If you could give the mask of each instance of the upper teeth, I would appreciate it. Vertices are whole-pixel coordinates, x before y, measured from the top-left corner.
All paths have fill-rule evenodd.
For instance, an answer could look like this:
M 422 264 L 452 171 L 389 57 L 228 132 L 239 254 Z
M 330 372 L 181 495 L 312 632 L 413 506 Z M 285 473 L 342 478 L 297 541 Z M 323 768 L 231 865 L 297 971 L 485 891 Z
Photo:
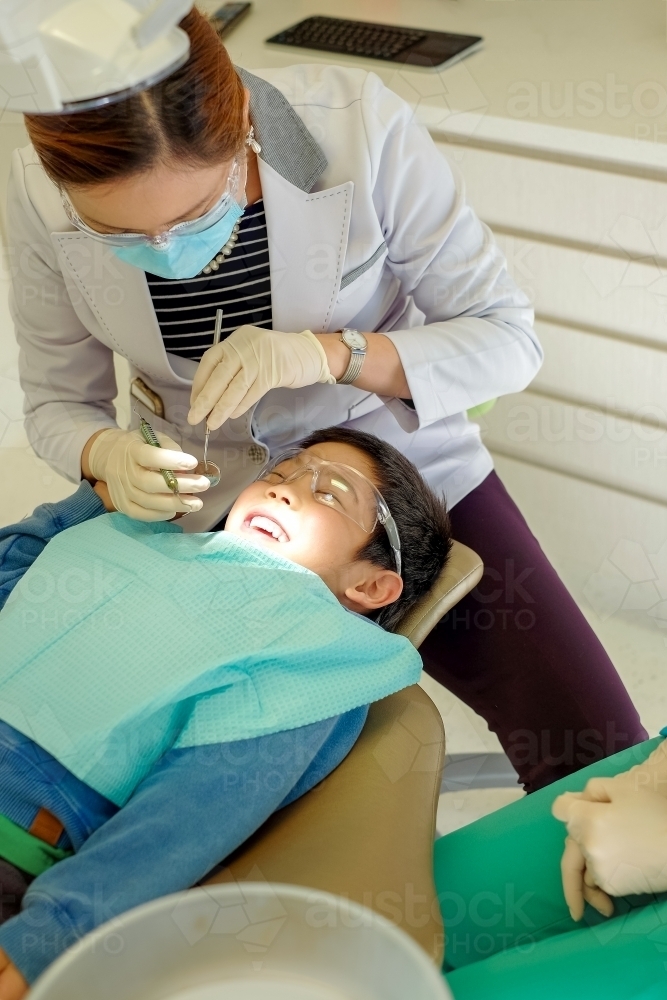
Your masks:
M 250 528 L 257 528 L 265 531 L 269 533 L 276 539 L 282 541 L 287 541 L 287 536 L 280 526 L 274 521 L 266 516 L 256 515 L 251 518 L 250 523 Z

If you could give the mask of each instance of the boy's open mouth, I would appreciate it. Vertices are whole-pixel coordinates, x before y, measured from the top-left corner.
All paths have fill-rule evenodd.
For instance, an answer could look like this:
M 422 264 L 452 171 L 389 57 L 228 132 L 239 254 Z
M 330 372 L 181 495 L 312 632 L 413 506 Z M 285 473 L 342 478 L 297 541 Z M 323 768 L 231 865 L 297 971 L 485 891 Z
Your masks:
M 244 519 L 244 527 L 254 532 L 258 532 L 266 537 L 270 537 L 280 542 L 287 542 L 290 540 L 288 535 L 281 524 L 271 516 L 261 513 L 251 513 Z

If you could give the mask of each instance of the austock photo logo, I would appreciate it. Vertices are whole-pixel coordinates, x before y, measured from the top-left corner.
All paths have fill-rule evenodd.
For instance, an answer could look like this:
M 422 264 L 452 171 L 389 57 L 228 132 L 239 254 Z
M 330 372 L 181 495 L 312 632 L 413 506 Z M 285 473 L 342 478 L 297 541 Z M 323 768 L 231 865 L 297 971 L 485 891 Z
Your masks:
M 179 900 L 172 911 L 172 918 L 190 945 L 195 945 L 207 935 L 231 935 L 242 944 L 246 952 L 254 954 L 266 953 L 283 927 L 287 918 L 287 912 L 276 894 L 272 892 L 258 867 L 254 866 L 248 877 L 248 881 L 264 883 L 267 890 L 259 906 L 243 891 L 243 883 L 233 881 L 224 883 L 229 887 L 233 886 L 235 890 L 228 894 L 222 903 L 211 893 L 209 901 L 199 907 L 193 920 L 193 912 L 188 895 Z
M 654 627 L 667 630 L 667 541 L 656 552 L 649 552 L 639 542 L 622 538 L 586 582 L 583 593 L 592 608 L 603 621 L 622 612 L 630 612 Z M 667 646 L 667 631 L 664 640 Z

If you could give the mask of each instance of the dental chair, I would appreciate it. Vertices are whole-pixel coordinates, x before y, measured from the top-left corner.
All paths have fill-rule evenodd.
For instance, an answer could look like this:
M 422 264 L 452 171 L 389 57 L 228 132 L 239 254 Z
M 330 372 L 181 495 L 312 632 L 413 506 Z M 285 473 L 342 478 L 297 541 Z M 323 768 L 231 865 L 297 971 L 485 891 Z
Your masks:
M 384 915 L 409 933 L 439 965 L 443 960 L 444 934 L 432 873 L 432 857 L 436 812 L 445 757 L 445 736 L 440 713 L 426 693 L 416 684 L 372 705 L 360 737 L 346 759 L 327 778 L 300 799 L 275 814 L 205 883 L 264 881 L 302 885 L 348 897 Z M 455 541 L 448 563 L 428 595 L 409 612 L 396 630 L 418 647 L 440 619 L 480 581 L 484 566 L 475 552 Z

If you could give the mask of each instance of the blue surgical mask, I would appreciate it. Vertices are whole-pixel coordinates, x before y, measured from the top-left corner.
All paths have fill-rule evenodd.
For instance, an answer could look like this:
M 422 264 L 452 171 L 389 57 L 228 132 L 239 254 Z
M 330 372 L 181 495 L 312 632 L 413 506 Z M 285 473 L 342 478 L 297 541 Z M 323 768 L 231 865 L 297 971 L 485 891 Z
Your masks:
M 80 217 L 65 188 L 60 193 L 64 209 L 71 223 L 78 229 L 95 240 L 111 248 L 118 258 L 133 266 L 168 279 L 185 279 L 194 277 L 217 255 L 227 242 L 246 205 L 245 187 L 247 174 L 247 161 L 245 155 L 238 154 L 231 163 L 224 190 L 213 207 L 199 217 L 179 223 L 157 235 L 135 232 L 104 233 L 93 228 Z M 246 143 L 257 155 L 261 150 L 251 126 L 246 137 Z
M 229 208 L 223 217 L 207 229 L 201 232 L 174 236 L 167 241 L 163 247 L 157 248 L 147 243 L 141 243 L 135 246 L 112 247 L 114 254 L 123 261 L 144 271 L 155 274 L 167 279 L 185 279 L 195 277 L 221 249 L 229 239 L 236 223 L 243 213 L 245 201 L 243 206 L 236 201 L 231 201 Z

